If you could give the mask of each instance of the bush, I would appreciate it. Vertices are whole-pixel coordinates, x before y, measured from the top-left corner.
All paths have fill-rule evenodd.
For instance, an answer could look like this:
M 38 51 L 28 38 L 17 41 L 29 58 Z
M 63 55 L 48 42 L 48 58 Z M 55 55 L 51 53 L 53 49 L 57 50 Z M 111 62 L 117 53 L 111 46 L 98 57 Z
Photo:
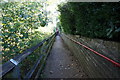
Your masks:
M 69 2 L 63 5 L 59 5 L 58 7 L 59 7 L 60 14 L 61 13 L 60 17 L 60 21 L 61 25 L 62 26 L 65 33 L 73 34 L 77 34 L 88 37 L 93 38 L 112 39 L 115 40 L 120 40 L 119 35 L 120 37 L 120 18 L 119 20 L 120 15 L 119 11 L 120 7 L 119 3 L 107 3 L 109 2 L 103 3 L 94 3 L 88 2 L 90 3 L 71 2 Z

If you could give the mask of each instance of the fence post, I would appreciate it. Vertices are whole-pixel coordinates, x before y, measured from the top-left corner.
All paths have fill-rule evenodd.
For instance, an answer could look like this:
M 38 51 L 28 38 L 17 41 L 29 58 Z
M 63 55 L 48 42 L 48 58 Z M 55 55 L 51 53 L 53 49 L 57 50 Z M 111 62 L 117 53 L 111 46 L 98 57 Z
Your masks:
M 20 80 L 21 80 L 20 67 L 20 65 L 16 65 L 14 69 L 13 68 L 13 73 L 12 74 L 13 78 Z

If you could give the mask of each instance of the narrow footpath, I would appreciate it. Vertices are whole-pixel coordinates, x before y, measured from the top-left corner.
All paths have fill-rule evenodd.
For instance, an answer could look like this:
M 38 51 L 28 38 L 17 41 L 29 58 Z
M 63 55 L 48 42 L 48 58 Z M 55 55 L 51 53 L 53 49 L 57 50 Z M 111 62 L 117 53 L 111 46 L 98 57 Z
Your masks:
M 44 69 L 42 75 L 43 73 L 43 78 L 86 78 L 86 76 L 84 72 L 82 71 L 81 67 L 77 64 L 77 60 L 75 59 L 70 51 L 64 43 L 60 36 L 57 36 L 52 48 L 52 49 L 49 56 L 48 57 L 47 62 L 46 60 L 46 65 Z

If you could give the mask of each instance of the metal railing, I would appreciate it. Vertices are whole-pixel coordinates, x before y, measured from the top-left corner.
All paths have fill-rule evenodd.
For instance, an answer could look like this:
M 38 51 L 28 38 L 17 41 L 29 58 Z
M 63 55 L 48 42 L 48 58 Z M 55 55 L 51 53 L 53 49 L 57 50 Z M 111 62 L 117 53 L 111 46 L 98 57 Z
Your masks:
M 11 77 L 16 78 L 20 80 L 23 79 L 37 78 L 39 77 L 39 73 L 40 73 L 43 67 L 48 55 L 53 43 L 56 36 L 56 33 L 53 34 L 53 35 L 46 39 L 45 39 L 39 43 L 37 45 L 30 48 L 23 52 L 23 53 L 16 56 L 12 59 L 11 59 L 2 65 L 0 65 L 0 68 L 2 68 L 2 71 L 0 71 L 0 77 L 4 78 L 5 76 L 12 72 L 13 75 L 15 75 Z M 20 68 L 19 64 L 25 60 L 29 55 L 33 53 L 36 49 L 41 49 L 39 58 L 36 62 L 28 72 L 25 76 L 21 76 L 20 69 Z
M 69 48 L 72 52 L 75 57 L 76 57 L 80 64 L 84 72 L 91 78 L 120 78 L 120 63 L 111 59 L 108 57 L 102 54 L 98 52 L 96 52 L 98 51 L 91 48 L 93 47 L 89 48 L 91 47 L 86 47 L 89 45 L 85 44 L 85 42 L 79 39 L 75 39 L 71 38 L 72 37 L 64 34 L 61 35 L 61 36 L 65 42 L 68 46 Z

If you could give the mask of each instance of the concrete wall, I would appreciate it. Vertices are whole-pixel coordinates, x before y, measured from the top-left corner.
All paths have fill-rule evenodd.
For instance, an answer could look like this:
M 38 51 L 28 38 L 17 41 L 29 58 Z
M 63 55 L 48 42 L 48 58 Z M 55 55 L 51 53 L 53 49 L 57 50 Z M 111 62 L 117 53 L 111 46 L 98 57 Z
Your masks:
M 84 72 L 91 78 L 120 78 L 120 67 L 116 67 L 115 65 L 103 58 L 86 49 L 79 45 L 75 43 L 66 37 L 65 38 L 65 34 L 61 34 L 61 36 L 65 43 L 69 48 L 75 57 L 78 59 L 80 66 L 82 66 Z M 80 38 L 79 36 L 67 35 L 68 37 L 73 39 L 87 46 L 104 55 L 117 62 L 120 62 L 120 46 L 119 48 L 120 44 L 120 43 L 115 42 L 105 41 L 98 39 L 93 39 L 82 37 Z

